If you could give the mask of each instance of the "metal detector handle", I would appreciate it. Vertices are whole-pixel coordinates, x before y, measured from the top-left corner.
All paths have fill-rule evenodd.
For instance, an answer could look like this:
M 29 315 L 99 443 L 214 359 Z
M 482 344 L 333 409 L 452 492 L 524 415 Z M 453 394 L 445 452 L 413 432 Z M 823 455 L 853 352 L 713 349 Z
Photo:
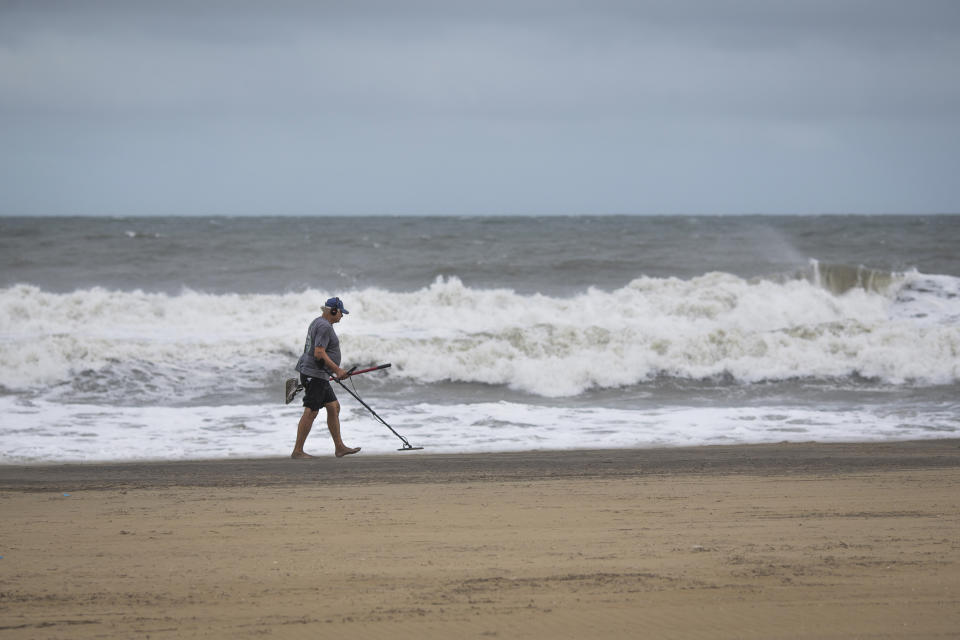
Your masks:
M 356 367 L 350 370 L 350 375 L 358 375 L 364 373 L 385 369 L 390 367 L 393 365 L 390 363 L 385 363 L 372 367 L 356 371 L 355 372 Z
M 352 376 L 379 370 L 388 368 L 392 366 L 391 362 L 360 370 L 356 370 L 357 366 L 352 367 L 343 378 L 339 378 L 342 380 Z M 328 379 L 331 381 L 336 380 L 335 376 Z

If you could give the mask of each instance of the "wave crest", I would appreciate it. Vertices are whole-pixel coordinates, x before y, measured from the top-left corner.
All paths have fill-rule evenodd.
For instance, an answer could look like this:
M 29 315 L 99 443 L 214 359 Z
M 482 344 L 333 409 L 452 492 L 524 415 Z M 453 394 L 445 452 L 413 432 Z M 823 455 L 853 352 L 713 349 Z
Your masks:
M 508 289 L 475 289 L 456 278 L 439 278 L 419 291 L 399 292 L 371 288 L 339 292 L 352 311 L 339 329 L 347 362 L 393 361 L 391 375 L 420 382 L 454 381 L 500 385 L 548 397 L 576 395 L 588 389 L 630 386 L 664 375 L 692 379 L 727 377 L 742 383 L 801 378 L 868 377 L 892 384 L 952 384 L 960 380 L 960 278 L 917 274 L 856 274 L 856 286 L 846 286 L 850 279 L 745 279 L 719 271 L 690 279 L 641 277 L 614 291 L 592 288 L 570 298 L 520 294 Z M 21 284 L 0 291 L 0 384 L 14 391 L 63 384 L 73 396 L 134 393 L 168 400 L 171 395 L 216 395 L 225 378 L 242 388 L 255 388 L 289 372 L 301 350 L 304 330 L 330 292 L 311 290 L 280 295 L 216 295 L 187 290 L 175 295 L 90 289 L 61 294 Z

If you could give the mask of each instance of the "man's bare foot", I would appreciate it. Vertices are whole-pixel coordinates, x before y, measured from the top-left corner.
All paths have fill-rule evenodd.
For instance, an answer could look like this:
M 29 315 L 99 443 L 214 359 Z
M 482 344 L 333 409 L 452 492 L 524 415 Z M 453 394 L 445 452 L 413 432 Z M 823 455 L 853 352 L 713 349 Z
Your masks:
M 296 451 L 291 454 L 291 459 L 312 459 L 316 457 L 301 451 Z
M 360 447 L 353 448 L 346 447 L 336 450 L 335 454 L 337 458 L 343 457 L 347 455 L 358 453 L 361 449 Z

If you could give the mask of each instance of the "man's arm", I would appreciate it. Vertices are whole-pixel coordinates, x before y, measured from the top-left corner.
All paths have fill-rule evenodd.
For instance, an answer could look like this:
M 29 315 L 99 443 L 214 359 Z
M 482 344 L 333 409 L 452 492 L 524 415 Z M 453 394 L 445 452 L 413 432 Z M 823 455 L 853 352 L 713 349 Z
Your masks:
M 346 371 L 333 362 L 331 358 L 327 354 L 323 346 L 316 346 L 314 350 L 314 358 L 325 363 L 328 369 L 333 372 L 337 378 L 342 378 L 346 376 Z

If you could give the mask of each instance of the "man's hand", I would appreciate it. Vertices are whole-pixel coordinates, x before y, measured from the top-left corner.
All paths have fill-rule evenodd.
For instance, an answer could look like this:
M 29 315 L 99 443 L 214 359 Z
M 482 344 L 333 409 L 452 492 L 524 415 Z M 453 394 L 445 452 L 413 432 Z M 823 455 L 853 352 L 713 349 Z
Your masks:
M 326 365 L 327 369 L 333 372 L 335 379 L 342 379 L 348 377 L 348 373 L 331 360 L 323 347 L 317 346 L 314 350 L 314 359 L 321 361 Z

